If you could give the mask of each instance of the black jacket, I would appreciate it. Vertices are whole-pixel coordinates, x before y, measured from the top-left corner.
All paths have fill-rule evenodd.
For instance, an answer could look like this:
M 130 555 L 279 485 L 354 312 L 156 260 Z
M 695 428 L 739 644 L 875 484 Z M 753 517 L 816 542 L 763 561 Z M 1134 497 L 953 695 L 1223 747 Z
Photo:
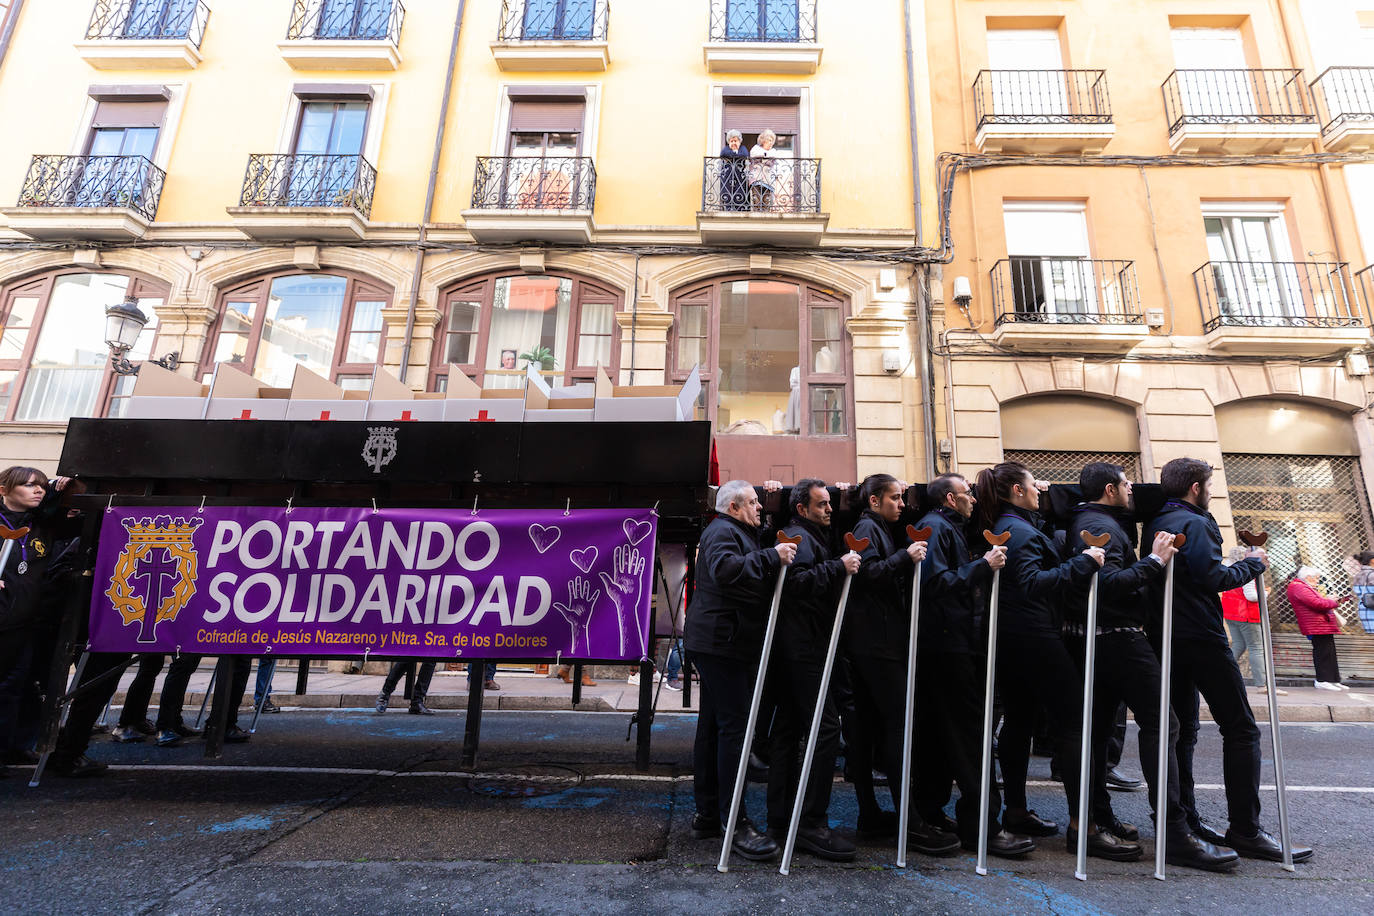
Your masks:
M 0 572 L 0 580 L 4 587 L 0 591 L 0 631 L 9 631 L 31 626 L 44 610 L 43 594 L 47 587 L 47 566 L 58 552 L 57 538 L 69 536 L 75 526 L 65 518 L 65 509 L 59 504 L 60 494 L 49 488 L 43 501 L 32 511 L 15 513 L 0 506 L 0 523 L 15 529 L 30 527 L 28 535 L 14 541 L 8 561 Z M 20 564 L 25 564 L 25 572 L 19 573 Z
M 1146 526 L 1146 539 L 1151 542 L 1156 532 L 1184 533 L 1186 540 L 1175 556 L 1174 635 L 1180 639 L 1207 640 L 1228 645 L 1219 593 L 1239 587 L 1263 573 L 1263 564 L 1257 559 L 1243 559 L 1228 567 L 1222 563 L 1222 540 L 1218 525 L 1211 514 L 1189 503 L 1170 499 L 1158 515 Z M 1164 588 L 1164 578 L 1160 576 L 1152 590 L 1151 613 L 1151 631 L 1157 638 L 1162 620 Z
M 1164 567 L 1152 558 L 1138 559 L 1134 544 L 1136 526 L 1129 511 L 1116 509 L 1096 503 L 1082 503 L 1075 508 L 1068 534 L 1067 545 L 1070 554 L 1080 554 L 1088 545 L 1081 539 L 1081 530 L 1088 530 L 1092 535 L 1110 534 L 1110 541 L 1104 546 L 1105 560 L 1099 575 L 1097 627 L 1145 627 L 1149 614 L 1151 584 L 1163 578 Z M 1082 625 L 1086 619 L 1088 591 L 1084 590 L 1076 594 L 1065 610 L 1066 619 Z
M 1062 612 L 1061 604 L 1069 590 L 1086 588 L 1097 565 L 1091 558 L 1081 553 L 1062 562 L 1051 538 L 1037 527 L 1038 515 L 1004 503 L 1001 515 L 993 527 L 993 534 L 1012 533 L 1007 543 L 1007 561 L 1000 578 L 999 611 L 999 636 L 1007 634 L 1060 636 Z
M 757 659 L 761 653 L 772 591 L 781 562 L 776 549 L 759 547 L 758 531 L 722 513 L 705 528 L 699 543 L 693 596 L 687 611 L 685 629 L 685 647 L 687 651 L 743 659 Z
M 918 651 L 921 656 L 943 653 L 975 654 L 986 650 L 983 624 L 992 570 L 983 557 L 972 558 L 964 533 L 965 518 L 943 507 L 929 512 L 915 524 L 918 529 L 929 526 L 932 530 L 921 572 L 922 583 Z
M 777 654 L 785 660 L 819 665 L 824 661 L 832 631 L 840 592 L 846 576 L 842 561 L 836 558 L 831 530 L 795 516 L 784 530 L 787 535 L 802 537 L 796 557 L 786 576 L 776 636 Z
M 846 651 L 853 655 L 906 661 L 910 621 L 911 582 L 914 564 L 904 546 L 896 546 L 892 533 L 880 516 L 870 510 L 864 510 L 853 531 L 855 538 L 867 538 L 870 545 L 861 554 L 861 565 L 851 589 L 843 633 Z

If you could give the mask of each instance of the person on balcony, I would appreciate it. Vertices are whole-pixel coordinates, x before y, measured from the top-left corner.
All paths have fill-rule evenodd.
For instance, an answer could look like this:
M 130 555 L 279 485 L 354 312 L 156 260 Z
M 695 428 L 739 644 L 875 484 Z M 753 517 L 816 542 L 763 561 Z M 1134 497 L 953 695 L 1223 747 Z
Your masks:
M 1335 609 L 1351 595 L 1335 599 L 1324 596 L 1317 586 L 1322 573 L 1316 567 L 1302 566 L 1287 587 L 1287 596 L 1294 611 L 1300 631 L 1311 643 L 1316 678 L 1314 684 L 1316 688 L 1334 691 L 1348 690 L 1341 682 L 1334 637 L 1341 632 L 1343 620 Z
M 720 168 L 719 175 L 721 207 L 727 211 L 744 211 L 749 209 L 748 185 L 746 172 L 749 153 L 743 146 L 743 139 L 740 130 L 732 129 L 726 133 L 726 143 L 720 154 Z
M 765 161 L 751 163 L 749 180 L 750 186 L 750 209 L 770 211 L 775 208 L 776 192 L 775 188 L 774 163 Z M 757 144 L 749 151 L 750 160 L 759 159 L 765 160 L 779 158 L 780 154 L 774 149 L 777 138 L 775 132 L 770 129 L 766 129 L 759 133 Z

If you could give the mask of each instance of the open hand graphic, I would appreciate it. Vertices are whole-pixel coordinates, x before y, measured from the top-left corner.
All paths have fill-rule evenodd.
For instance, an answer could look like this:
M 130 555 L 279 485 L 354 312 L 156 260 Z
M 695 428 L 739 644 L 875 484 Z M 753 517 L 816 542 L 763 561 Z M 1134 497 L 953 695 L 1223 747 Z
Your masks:
M 565 619 L 570 624 L 572 632 L 572 644 L 570 654 L 576 654 L 578 646 L 578 638 L 580 633 L 584 652 L 590 652 L 588 629 L 591 614 L 600 595 L 600 590 L 592 591 L 589 579 L 577 578 L 569 582 L 568 587 L 569 596 L 567 604 L 554 602 L 553 606 Z
M 627 544 L 616 548 L 613 557 L 613 576 L 603 571 L 599 573 L 607 594 L 616 607 L 620 628 L 620 654 L 624 658 L 627 642 L 631 639 L 630 620 L 634 620 L 634 634 L 638 640 L 635 644 L 642 652 L 645 644 L 642 626 L 637 614 L 637 608 L 641 576 L 645 566 L 645 560 L 637 549 Z

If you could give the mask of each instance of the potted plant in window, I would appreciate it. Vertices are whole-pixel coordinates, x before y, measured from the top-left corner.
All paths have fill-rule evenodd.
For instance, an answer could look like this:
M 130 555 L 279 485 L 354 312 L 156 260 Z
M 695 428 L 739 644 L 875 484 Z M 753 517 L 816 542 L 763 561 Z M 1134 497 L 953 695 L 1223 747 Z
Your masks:
M 556 368 L 556 360 L 550 348 L 540 346 L 519 354 L 519 358 L 526 361 L 525 368 L 532 364 L 537 364 L 542 371 L 550 371 Z

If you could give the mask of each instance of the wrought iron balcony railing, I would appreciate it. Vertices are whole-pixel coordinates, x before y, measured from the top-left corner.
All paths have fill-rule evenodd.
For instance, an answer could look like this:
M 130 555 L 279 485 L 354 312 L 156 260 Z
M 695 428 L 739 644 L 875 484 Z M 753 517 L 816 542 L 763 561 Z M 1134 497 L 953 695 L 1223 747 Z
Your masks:
M 704 161 L 702 212 L 746 212 L 819 213 L 821 193 L 821 159 L 706 157 Z
M 1362 297 L 1362 301 L 1367 304 L 1374 304 L 1374 264 L 1357 272 L 1354 277 L 1357 293 Z
M 398 45 L 405 10 L 400 0 L 295 0 L 287 35 L 287 40 L 361 40 L 388 41 Z
M 1368 324 L 1346 262 L 1298 262 L 1212 261 L 1197 269 L 1193 275 L 1207 333 L 1224 326 L 1300 328 L 1358 328 Z
M 249 159 L 239 206 L 260 207 L 290 207 L 351 208 L 365 218 L 369 218 L 375 189 L 376 169 L 361 155 L 289 154 L 252 154 Z
M 1286 69 L 1195 69 L 1174 71 L 1162 85 L 1167 120 L 1171 135 L 1186 125 L 1251 124 L 1314 124 L 1316 120 L 1300 70 Z
M 1017 256 L 997 261 L 990 270 L 996 326 L 1011 322 L 1027 322 L 1082 325 L 1136 325 L 1144 323 L 1139 290 L 1133 261 Z
M 85 36 L 87 40 L 189 40 L 198 48 L 201 43 L 210 12 L 208 5 L 202 0 L 96 0 Z
M 771 42 L 788 43 L 815 43 L 817 39 L 816 0 L 710 0 L 709 37 L 711 41 Z
M 41 155 L 33 157 L 18 201 L 18 207 L 126 208 L 151 221 L 155 218 L 166 175 L 164 171 L 143 156 L 90 156 Z
M 592 211 L 595 199 L 596 173 L 591 157 L 478 157 L 471 208 L 487 210 L 533 210 Z
M 608 33 L 609 0 L 503 0 L 498 40 L 511 41 L 559 40 L 606 41 Z
M 1327 132 L 1353 122 L 1374 123 L 1374 67 L 1342 67 L 1327 68 L 1310 84 L 1323 132 Z
M 978 129 L 990 124 L 1107 124 L 1112 122 L 1105 72 L 1101 70 L 984 70 L 979 73 L 973 88 Z

